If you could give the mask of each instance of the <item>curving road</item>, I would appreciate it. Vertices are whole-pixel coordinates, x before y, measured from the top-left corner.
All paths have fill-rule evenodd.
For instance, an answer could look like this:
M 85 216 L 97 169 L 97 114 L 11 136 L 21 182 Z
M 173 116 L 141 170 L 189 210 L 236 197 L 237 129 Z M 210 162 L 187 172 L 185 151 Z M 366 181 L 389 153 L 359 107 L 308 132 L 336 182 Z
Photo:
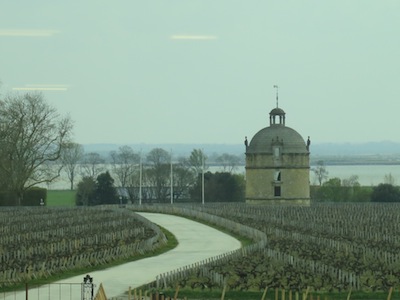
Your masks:
M 232 237 L 212 228 L 202 224 L 185 218 L 169 215 L 150 213 L 139 213 L 154 223 L 155 223 L 165 228 L 174 234 L 180 244 L 174 249 L 161 255 L 143 259 L 107 269 L 90 273 L 90 275 L 97 286 L 102 283 L 108 299 L 121 295 L 128 290 L 129 286 L 134 288 L 155 280 L 157 275 L 182 267 L 240 248 L 240 242 Z M 79 284 L 83 282 L 83 278 L 86 274 L 81 275 L 63 280 L 44 288 L 29 290 L 29 300 L 51 299 L 54 300 L 60 299 L 64 300 L 75 299 L 80 299 L 81 292 Z M 25 300 L 25 293 L 21 292 L 6 296 L 0 295 L 0 300 L 5 299 Z M 76 283 L 76 286 L 71 288 L 70 283 Z

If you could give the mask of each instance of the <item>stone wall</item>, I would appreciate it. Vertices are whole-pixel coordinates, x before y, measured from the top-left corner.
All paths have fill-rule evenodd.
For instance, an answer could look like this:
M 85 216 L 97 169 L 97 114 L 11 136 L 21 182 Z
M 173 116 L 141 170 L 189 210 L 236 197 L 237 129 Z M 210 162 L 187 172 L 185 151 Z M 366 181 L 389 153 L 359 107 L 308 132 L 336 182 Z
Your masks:
M 309 204 L 310 199 L 309 166 L 309 154 L 284 154 L 278 157 L 267 153 L 261 154 L 248 154 L 246 157 L 246 202 L 251 203 L 265 202 L 273 204 L 282 203 Z M 281 196 L 275 196 L 275 186 L 279 186 L 281 190 Z M 276 180 L 276 172 L 280 171 L 280 180 Z

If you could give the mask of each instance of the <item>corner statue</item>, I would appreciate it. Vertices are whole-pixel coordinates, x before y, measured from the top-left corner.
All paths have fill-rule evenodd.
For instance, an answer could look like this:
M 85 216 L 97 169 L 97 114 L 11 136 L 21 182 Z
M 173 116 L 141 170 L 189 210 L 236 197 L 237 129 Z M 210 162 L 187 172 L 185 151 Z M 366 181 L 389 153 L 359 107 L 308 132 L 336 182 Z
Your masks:
M 247 137 L 246 135 L 244 142 L 245 146 L 248 147 L 248 142 Z
M 309 151 L 310 143 L 311 145 L 310 136 L 308 136 L 307 143 L 307 147 L 306 145 L 307 151 Z

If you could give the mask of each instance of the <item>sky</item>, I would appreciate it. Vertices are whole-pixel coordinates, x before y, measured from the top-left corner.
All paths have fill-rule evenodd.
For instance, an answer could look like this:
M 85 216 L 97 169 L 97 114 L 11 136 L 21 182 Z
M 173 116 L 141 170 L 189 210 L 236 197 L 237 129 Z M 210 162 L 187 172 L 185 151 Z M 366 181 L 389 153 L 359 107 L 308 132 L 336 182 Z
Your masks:
M 400 142 L 400 0 L 328 0 L 324 1 L 272 0 L 128 0 L 108 1 L 2 0 L 0 12 L 0 95 L 40 91 L 48 103 L 56 108 L 61 115 L 69 115 L 74 122 L 74 141 L 84 144 L 103 143 L 128 144 L 137 143 L 240 144 L 246 135 L 250 139 L 261 129 L 269 125 L 269 113 L 276 105 L 276 92 L 279 91 L 279 105 L 286 113 L 286 125 L 296 130 L 306 139 L 311 136 L 312 143 L 355 143 L 387 141 Z

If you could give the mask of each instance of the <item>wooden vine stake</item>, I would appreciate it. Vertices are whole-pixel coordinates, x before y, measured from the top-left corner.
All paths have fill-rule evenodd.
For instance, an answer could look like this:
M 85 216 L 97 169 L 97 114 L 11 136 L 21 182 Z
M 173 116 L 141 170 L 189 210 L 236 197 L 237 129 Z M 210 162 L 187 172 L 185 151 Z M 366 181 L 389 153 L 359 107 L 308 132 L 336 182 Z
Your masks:
M 222 300 L 224 300 L 226 290 L 226 286 L 228 285 L 225 284 L 222 292 L 221 299 Z
M 177 300 L 178 295 L 180 287 L 179 285 L 178 285 L 175 292 L 174 296 L 174 300 Z
M 353 288 L 350 288 L 347 298 L 347 300 L 350 300 L 352 289 Z
M 137 293 L 137 289 L 133 289 L 133 300 L 137 300 L 139 299 Z M 128 297 L 132 297 L 130 296 L 129 295 L 131 295 L 132 294 L 132 290 L 130 286 L 128 292 L 128 293 Z M 128 298 L 128 300 L 130 299 L 132 298 Z
M 137 290 L 138 289 L 134 289 L 133 292 L 133 299 L 136 300 L 140 299 L 139 297 L 138 299 Z M 129 295 L 131 295 L 131 287 L 129 287 Z M 130 299 L 131 298 L 127 299 L 130 300 Z
M 104 289 L 102 285 L 102 283 L 100 283 L 100 285 L 96 295 L 94 299 L 97 300 L 105 300 L 107 299 Z
M 303 295 L 303 300 L 306 300 L 309 292 L 310 287 L 308 286 L 305 293 Z
M 391 300 L 392 292 L 393 292 L 393 288 L 392 286 L 389 290 L 389 291 L 388 295 L 387 300 Z
M 268 290 L 268 287 L 265 287 L 261 300 L 265 300 L 266 295 Z

